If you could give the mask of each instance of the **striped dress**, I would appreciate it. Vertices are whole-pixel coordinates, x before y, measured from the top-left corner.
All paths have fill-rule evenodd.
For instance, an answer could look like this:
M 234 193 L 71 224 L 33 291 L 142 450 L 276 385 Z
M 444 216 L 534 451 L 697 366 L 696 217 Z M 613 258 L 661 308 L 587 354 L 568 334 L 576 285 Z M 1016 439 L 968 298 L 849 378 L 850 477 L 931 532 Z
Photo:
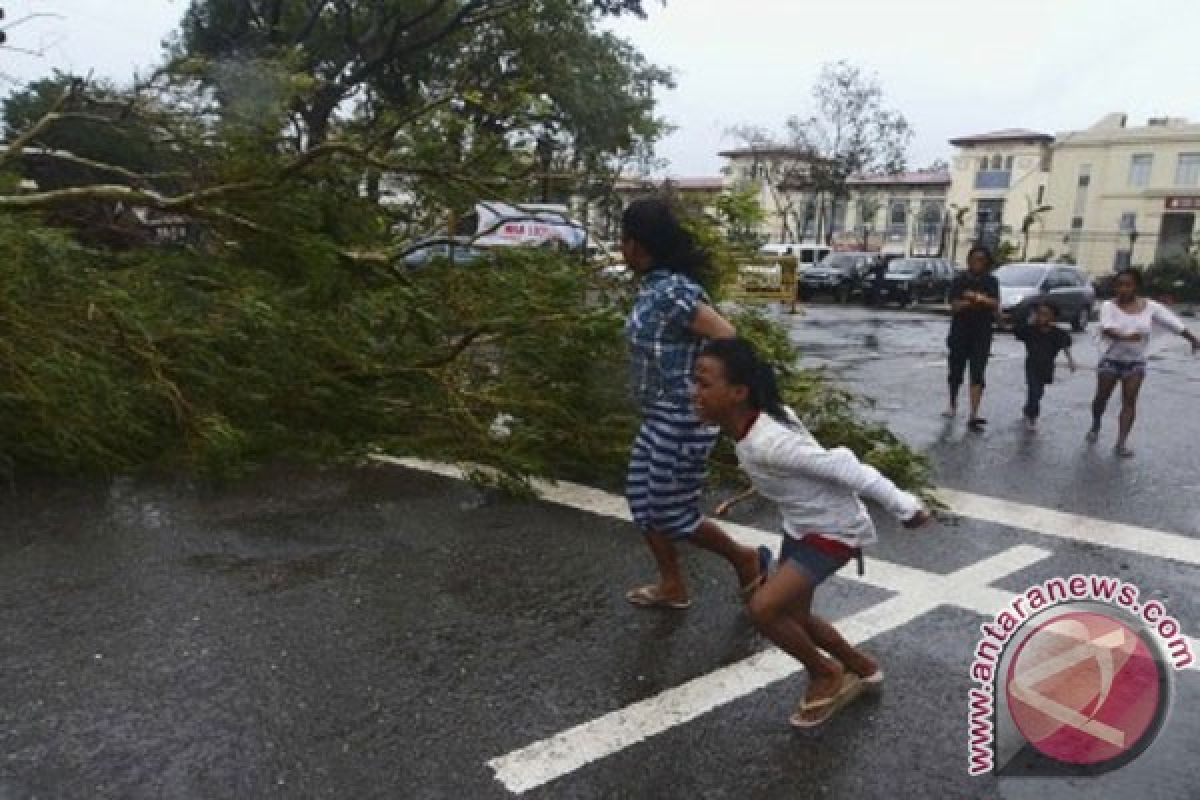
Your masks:
M 630 344 L 631 387 L 642 414 L 642 423 L 632 448 L 625 492 L 635 524 L 645 532 L 653 531 L 681 539 L 693 535 L 703 520 L 700 503 L 705 484 L 707 459 L 717 440 L 719 429 L 702 422 L 693 412 L 691 395 L 692 373 L 696 359 L 706 341 L 689 330 L 700 305 L 709 301 L 701 286 L 685 276 L 665 270 L 655 270 L 645 275 L 625 330 Z

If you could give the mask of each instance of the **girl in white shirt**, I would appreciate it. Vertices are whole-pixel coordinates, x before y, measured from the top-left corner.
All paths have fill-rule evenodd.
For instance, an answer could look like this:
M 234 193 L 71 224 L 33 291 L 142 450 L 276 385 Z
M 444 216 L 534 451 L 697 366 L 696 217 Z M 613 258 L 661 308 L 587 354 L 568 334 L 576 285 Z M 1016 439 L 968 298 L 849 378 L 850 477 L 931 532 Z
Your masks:
M 853 558 L 861 559 L 861 547 L 876 540 L 875 528 L 859 495 L 875 500 L 911 528 L 923 526 L 933 519 L 915 496 L 901 490 L 872 467 L 862 464 L 848 448 L 822 448 L 789 409 L 783 407 L 772 368 L 760 359 L 751 345 L 741 338 L 710 341 L 696 361 L 694 404 L 699 418 L 718 425 L 737 441 L 738 461 L 758 492 L 776 503 L 782 513 L 785 536 L 778 569 L 748 598 L 748 612 L 756 627 L 774 643 L 803 663 L 811 679 L 805 697 L 790 719 L 792 725 L 803 728 L 819 726 L 862 690 L 864 684 L 880 684 L 883 674 L 875 659 L 850 645 L 832 625 L 811 611 L 814 588 Z
M 1127 268 L 1117 273 L 1114 283 L 1115 299 L 1103 302 L 1100 314 L 1100 336 L 1101 354 L 1097 369 L 1097 387 L 1092 406 L 1093 422 L 1086 439 L 1092 443 L 1097 441 L 1107 404 L 1118 382 L 1123 387 L 1116 451 L 1121 457 L 1132 457 L 1133 453 L 1126 445 L 1135 420 L 1137 400 L 1146 372 L 1146 361 L 1151 337 L 1158 326 L 1182 336 L 1190 342 L 1194 354 L 1200 347 L 1200 342 L 1173 313 L 1155 301 L 1138 297 L 1143 281 L 1139 269 Z

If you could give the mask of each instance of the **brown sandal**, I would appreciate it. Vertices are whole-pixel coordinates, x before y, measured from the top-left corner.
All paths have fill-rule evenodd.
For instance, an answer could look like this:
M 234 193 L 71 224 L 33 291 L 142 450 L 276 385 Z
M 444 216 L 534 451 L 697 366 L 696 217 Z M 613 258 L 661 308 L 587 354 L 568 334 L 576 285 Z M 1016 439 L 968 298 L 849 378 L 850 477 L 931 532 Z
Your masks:
M 843 673 L 842 682 L 837 693 L 829 697 L 810 702 L 806 700 L 799 705 L 790 718 L 790 724 L 797 729 L 809 729 L 818 727 L 833 717 L 838 711 L 861 693 L 863 688 L 863 679 L 848 670 Z

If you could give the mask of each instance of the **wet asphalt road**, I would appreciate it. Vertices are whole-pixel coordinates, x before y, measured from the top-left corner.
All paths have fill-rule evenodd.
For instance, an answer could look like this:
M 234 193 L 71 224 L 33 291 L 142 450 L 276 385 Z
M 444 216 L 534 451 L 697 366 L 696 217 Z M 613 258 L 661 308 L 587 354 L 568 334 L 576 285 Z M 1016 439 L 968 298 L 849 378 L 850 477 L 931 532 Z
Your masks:
M 237 489 L 152 481 L 26 487 L 0 501 L 0 798 L 500 798 L 512 796 L 494 778 L 486 761 L 754 654 L 766 645 L 748 629 L 723 564 L 697 555 L 685 562 L 697 602 L 687 614 L 639 613 L 621 595 L 650 575 L 650 565 L 632 528 L 616 520 L 554 505 L 507 500 L 451 480 L 386 466 L 267 474 Z M 965 708 L 970 657 L 981 616 L 948 606 L 870 641 L 887 666 L 889 685 L 883 697 L 855 703 L 818 734 L 794 735 L 785 719 L 804 686 L 802 676 L 782 681 L 530 792 L 533 798 L 1042 797 L 1200 797 L 1194 766 L 1200 734 L 1200 672 L 1180 674 L 1173 711 L 1156 745 L 1134 765 L 1104 778 L 1049 782 L 967 777 Z M 1047 394 L 1043 430 L 1032 436 L 1020 429 L 1021 362 L 1011 337 L 998 336 L 985 409 L 990 431 L 978 436 L 942 420 L 945 319 L 934 315 L 814 307 L 789 323 L 809 365 L 820 365 L 877 402 L 874 412 L 933 458 L 944 486 L 1200 538 L 1199 364 L 1174 343 L 1151 365 L 1131 463 L 1114 459 L 1108 437 L 1096 448 L 1083 444 L 1093 372 L 1065 373 Z M 1005 526 L 962 520 L 914 537 L 880 517 L 880 559 L 937 573 L 951 572 L 1018 545 L 1035 544 L 1054 555 L 994 584 L 1015 591 L 1057 574 L 1083 571 L 1119 575 L 1162 598 L 1192 636 L 1200 634 L 1200 571 L 1162 554 L 1138 554 L 1060 540 Z M 889 593 L 834 577 L 818 600 L 821 611 L 838 618 L 882 602 Z M 752 501 L 736 509 L 735 520 L 769 530 L 774 512 Z M 1075 349 L 1082 366 L 1096 363 L 1085 336 Z

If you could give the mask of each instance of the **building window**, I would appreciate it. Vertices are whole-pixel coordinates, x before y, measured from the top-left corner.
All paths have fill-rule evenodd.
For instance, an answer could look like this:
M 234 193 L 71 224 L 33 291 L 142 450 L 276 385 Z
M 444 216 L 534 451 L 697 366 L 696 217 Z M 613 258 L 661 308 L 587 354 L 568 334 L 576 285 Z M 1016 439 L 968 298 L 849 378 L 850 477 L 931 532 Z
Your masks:
M 1090 185 L 1090 174 L 1080 174 L 1078 181 L 1078 187 L 1087 189 Z
M 987 190 L 1008 189 L 1011 184 L 1011 156 L 1008 160 L 1008 169 L 1005 168 L 1006 161 L 1001 155 L 993 155 L 990 160 L 986 157 L 980 160 L 981 170 L 976 174 L 975 189 Z
M 1130 267 L 1132 263 L 1132 254 L 1130 250 L 1126 249 L 1116 250 L 1113 266 L 1114 270 L 1120 270 Z
M 1072 218 L 1071 225 L 1072 231 L 1079 231 L 1083 229 L 1084 223 L 1083 217 L 1077 216 Z
M 1176 177 L 1176 185 L 1181 186 L 1195 186 L 1200 185 L 1200 153 L 1185 153 L 1179 155 Z
M 1153 162 L 1153 154 L 1138 154 L 1131 157 L 1129 177 L 1129 185 L 1136 187 L 1149 187 Z
M 888 228 L 890 233 L 902 233 L 906 230 L 907 224 L 907 203 L 901 200 L 892 202 L 889 209 Z
M 1008 156 L 1005 160 L 1004 165 L 1004 169 L 1011 172 L 1014 167 L 1015 160 L 1013 156 Z
M 1040 185 L 1038 189 L 1036 205 L 1041 207 L 1044 203 L 1045 189 L 1045 185 Z
M 1126 212 L 1121 215 L 1119 226 L 1119 233 L 1126 234 L 1136 230 L 1136 212 Z

